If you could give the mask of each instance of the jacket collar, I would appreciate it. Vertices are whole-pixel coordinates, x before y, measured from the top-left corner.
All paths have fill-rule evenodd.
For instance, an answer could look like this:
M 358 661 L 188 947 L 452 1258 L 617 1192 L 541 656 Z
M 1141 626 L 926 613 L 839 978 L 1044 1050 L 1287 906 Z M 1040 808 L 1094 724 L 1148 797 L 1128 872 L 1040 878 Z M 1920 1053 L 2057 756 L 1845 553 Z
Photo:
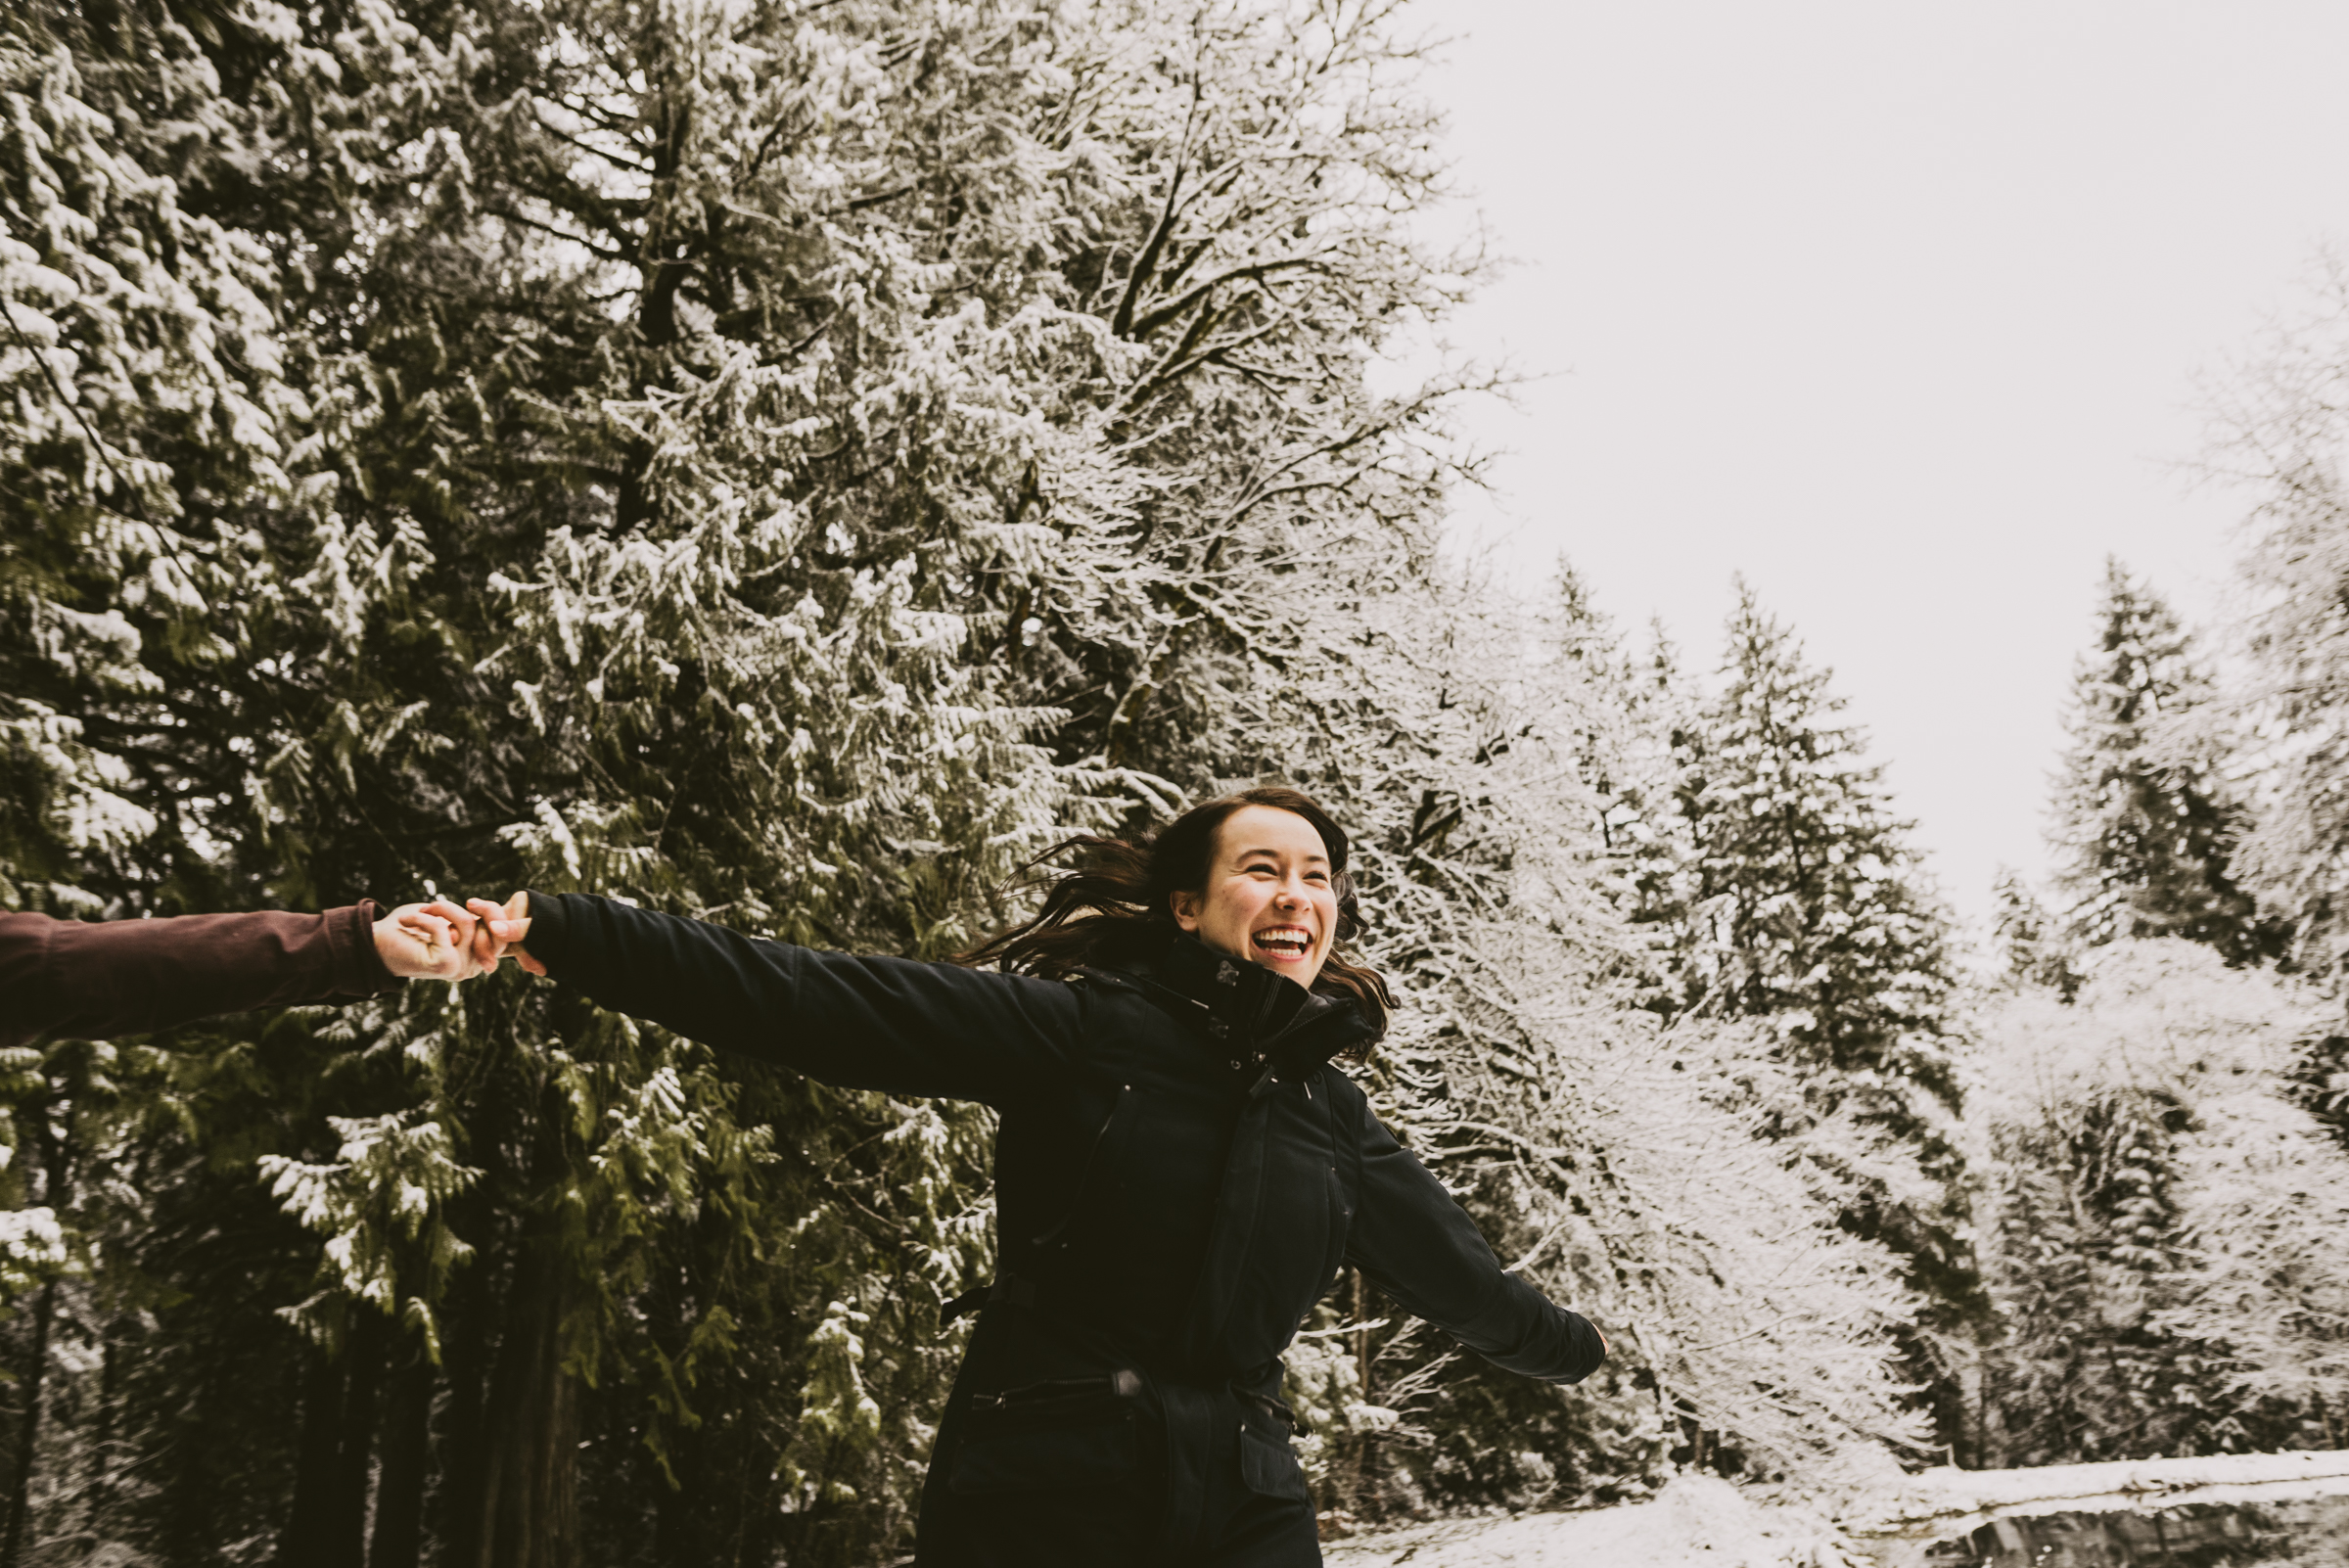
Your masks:
M 1253 1079 L 1255 1092 L 1263 1092 L 1274 1081 L 1299 1081 L 1342 1051 L 1374 1037 L 1377 1032 L 1351 998 L 1312 992 L 1263 966 L 1223 955 L 1184 933 L 1152 957 L 1119 966 L 1155 995 L 1171 1014 L 1200 1026 L 1236 1070 Z

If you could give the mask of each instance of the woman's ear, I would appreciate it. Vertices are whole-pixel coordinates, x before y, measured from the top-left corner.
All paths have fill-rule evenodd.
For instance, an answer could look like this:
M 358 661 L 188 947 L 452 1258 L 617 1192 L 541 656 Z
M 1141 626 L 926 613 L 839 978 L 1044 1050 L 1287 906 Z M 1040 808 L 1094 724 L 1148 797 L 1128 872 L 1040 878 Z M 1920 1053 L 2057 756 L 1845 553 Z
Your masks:
M 1171 895 L 1170 904 L 1177 926 L 1184 932 L 1195 933 L 1199 927 L 1198 907 L 1201 900 L 1198 894 L 1177 890 Z

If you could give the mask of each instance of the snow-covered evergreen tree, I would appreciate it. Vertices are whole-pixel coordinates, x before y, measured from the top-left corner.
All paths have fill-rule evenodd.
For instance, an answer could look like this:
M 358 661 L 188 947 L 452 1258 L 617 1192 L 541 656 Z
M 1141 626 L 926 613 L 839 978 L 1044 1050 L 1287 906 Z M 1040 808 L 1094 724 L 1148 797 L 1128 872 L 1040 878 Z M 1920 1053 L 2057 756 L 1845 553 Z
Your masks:
M 1692 931 L 1687 912 L 1697 859 L 1683 806 L 1694 760 L 1703 746 L 1699 701 L 1681 673 L 1676 650 L 1659 623 L 1652 627 L 1646 652 L 1635 653 L 1592 600 L 1588 585 L 1572 568 L 1562 564 L 1553 600 L 1539 619 L 1547 676 L 1560 690 L 1575 689 L 1587 716 L 1576 744 L 1581 774 L 1595 800 L 1598 861 L 1602 887 L 1640 938 L 1639 969 L 1649 1008 L 1668 1018 L 1676 1009 L 1676 990 L 1687 966 Z
M 1373 584 L 1427 549 L 1440 471 L 1404 438 L 1441 393 L 1382 403 L 1361 392 L 1359 364 L 1394 310 L 1441 311 L 1449 285 L 1396 218 L 1422 195 L 1426 121 L 1389 69 L 1406 63 L 1378 17 L 1355 11 L 952 8 L 832 7 L 812 25 L 793 8 L 489 12 L 496 58 L 530 69 L 530 116 L 449 90 L 432 164 L 443 208 L 477 226 L 423 228 L 377 254 L 369 295 L 412 322 L 375 339 L 359 406 L 375 470 L 433 475 L 436 486 L 378 487 L 385 511 L 455 543 L 484 526 L 509 542 L 479 564 L 484 598 L 436 598 L 469 645 L 455 690 L 484 730 L 460 766 L 484 769 L 450 805 L 494 866 L 493 833 L 520 880 L 591 886 L 801 941 L 944 953 L 976 933 L 986 891 L 1049 830 L 1089 824 L 1200 780 L 1201 738 L 1234 734 L 1275 756 L 1286 738 L 1252 722 L 1255 686 L 1343 644 L 1327 594 L 1349 569 Z M 791 1413 L 742 1425 L 755 1494 L 715 1504 L 709 1529 L 764 1500 L 796 1555 L 861 1558 L 903 1530 L 952 1343 L 935 1332 L 935 1303 L 985 1272 L 984 1117 L 745 1077 L 741 1095 L 679 1042 L 592 1028 L 538 1081 L 529 1013 L 485 1030 L 490 1061 L 510 1063 L 532 1165 L 484 1166 L 515 1206 L 548 1161 L 590 1223 L 545 1235 L 545 1268 L 507 1275 L 475 1331 L 520 1322 L 475 1354 L 491 1389 L 554 1322 L 594 1324 L 590 1345 L 640 1379 L 691 1353 L 713 1313 L 766 1314 L 784 1354 L 769 1369 Z M 637 1311 L 674 1241 L 657 1220 L 681 1186 L 793 1241 L 761 1268 L 704 1252 L 663 1316 Z M 486 1405 L 485 1453 L 569 1453 L 567 1371 L 528 1384 L 537 1411 Z M 691 1396 L 658 1396 L 644 1418 L 659 1447 L 613 1453 L 636 1497 L 707 1414 Z M 436 385 L 417 359 L 460 328 L 510 380 L 473 391 Z M 653 1187 L 608 1180 L 600 1145 L 564 1128 L 643 1125 Z M 553 314 L 566 337 L 503 358 L 495 334 Z M 487 1541 L 530 1524 L 501 1502 L 477 1527 Z M 449 311 L 418 276 L 467 301 Z
M 0 761 L 12 786 L 0 810 L 0 904 L 80 912 L 170 909 L 203 896 L 212 873 L 202 863 L 249 763 L 233 753 L 236 637 L 286 589 L 257 521 L 305 510 L 288 470 L 290 424 L 301 401 L 286 380 L 286 350 L 265 301 L 274 274 L 260 246 L 207 214 L 204 181 L 248 149 L 214 64 L 196 35 L 168 15 L 124 14 L 104 50 L 75 53 L 42 9 L 0 31 L 0 91 L 10 109 L 0 138 L 0 383 L 8 391 L 0 471 L 10 516 L 0 566 Z
M 2321 258 L 2299 317 L 2282 322 L 2214 391 L 2208 475 L 2236 484 L 2246 496 L 2248 547 L 2239 568 L 2253 597 L 2240 632 L 2249 657 L 2249 678 L 2233 706 L 2241 716 L 2236 727 L 2259 743 L 2255 825 L 2234 855 L 2235 872 L 2266 913 L 2291 922 L 2299 939 L 2298 960 L 2321 972 L 2335 972 L 2349 945 L 2349 798 L 2339 786 L 2349 767 L 2349 491 L 2344 490 L 2343 454 L 2349 443 L 2349 261 L 2329 253 Z
M 253 151 L 229 88 L 254 54 L 241 28 L 161 7 L 112 8 L 105 14 L 16 7 L 0 26 L 0 905 L 70 915 L 174 913 L 254 894 L 229 863 L 263 751 L 253 736 L 279 671 L 250 664 L 256 627 L 278 621 L 292 585 L 278 545 L 315 514 L 293 439 L 303 402 L 270 305 L 276 275 L 266 249 L 218 213 L 217 178 Z M 114 1493 L 125 1447 L 153 1434 L 121 1408 L 125 1392 L 71 1375 L 118 1341 L 111 1329 L 156 1299 L 122 1244 L 158 1222 L 139 1158 L 160 1128 L 200 1119 L 154 1051 L 56 1040 L 6 1063 L 11 1213 L 4 1295 L 11 1297 L 0 1444 L 6 1490 L 0 1559 L 21 1561 L 52 1499 L 77 1499 L 83 1525 Z M 274 1323 L 257 1336 L 284 1360 L 292 1337 Z
M 2002 865 L 1995 874 L 1993 885 L 1993 952 L 2004 967 L 2005 978 L 2014 983 L 2054 988 L 2068 1000 L 2081 983 L 2077 967 L 2077 941 L 2047 909 L 2041 898 L 2019 871 Z
M 2075 1003 L 2048 989 L 2025 988 L 2001 998 L 1984 1014 L 1982 1077 L 1966 1112 L 1983 1182 L 1984 1261 L 2004 1333 L 1987 1351 L 1980 1407 L 1991 1463 L 2021 1464 L 2338 1444 L 2337 1412 L 2349 1373 L 2349 1157 L 2301 1104 L 2292 1075 L 2319 1000 L 2270 972 L 2229 969 L 2209 946 L 2174 940 L 2117 942 L 2096 951 Z
M 2061 761 L 2052 801 L 2053 838 L 2068 921 L 2084 943 L 2171 936 L 2208 944 L 2234 963 L 2280 955 L 2289 935 L 2278 922 L 2260 918 L 2250 895 L 2236 887 L 2229 861 L 2250 822 L 2223 773 L 2226 757 L 2207 744 L 2177 745 L 2178 721 L 2216 696 L 2211 677 L 2195 659 L 2190 637 L 2162 598 L 2113 559 L 2107 562 L 2095 647 L 2079 661 L 2065 725 L 2072 741 Z
M 1805 665 L 1800 643 L 1742 587 L 1730 622 L 1723 689 L 1704 712 L 1704 748 L 1688 809 L 1702 861 L 1694 910 L 1704 937 L 1703 967 L 1690 978 L 1691 1000 L 1729 1015 L 1767 1020 L 1789 1060 L 1823 1070 L 1819 1091 L 1832 1097 L 1863 1082 L 1879 1084 L 1887 1123 L 1913 1131 L 1934 1120 L 1927 1099 L 1948 1107 L 1956 1098 L 1945 916 L 1925 887 L 1906 822 L 1893 814 L 1878 765 L 1866 761 L 1863 734 L 1841 716 L 1845 702 L 1829 690 L 1830 672 Z
M 1719 692 L 1706 706 L 1681 788 L 1697 867 L 1687 900 L 1691 948 L 1681 976 L 1682 1006 L 1708 1016 L 1753 1020 L 1790 1073 L 1754 1082 L 1768 1122 L 1780 1136 L 1803 1143 L 1806 1158 L 1846 1173 L 1844 1222 L 1901 1255 L 1924 1303 L 1915 1373 L 1932 1385 L 1945 1430 L 1958 1426 L 1948 1356 L 1932 1348 L 1932 1335 L 1960 1335 L 1987 1311 L 1970 1247 L 1961 1157 L 1951 1135 L 1960 1095 L 1958 1058 L 1964 1044 L 1946 920 L 1900 820 L 1826 671 L 1806 665 L 1798 640 L 1740 582 Z

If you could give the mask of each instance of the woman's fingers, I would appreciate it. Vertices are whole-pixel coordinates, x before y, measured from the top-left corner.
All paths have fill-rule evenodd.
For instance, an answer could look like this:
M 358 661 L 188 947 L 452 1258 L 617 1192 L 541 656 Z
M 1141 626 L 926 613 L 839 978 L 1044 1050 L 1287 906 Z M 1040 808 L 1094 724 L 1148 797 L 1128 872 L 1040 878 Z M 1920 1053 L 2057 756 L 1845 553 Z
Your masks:
M 379 918 L 373 925 L 372 932 L 376 951 L 387 972 L 397 978 L 415 978 L 430 974 L 430 949 L 435 940 L 411 926 L 405 917 L 409 909 L 394 909 Z
M 486 922 L 501 943 L 521 942 L 526 939 L 530 922 L 529 912 L 529 893 L 517 892 L 502 905 L 484 899 L 467 899 L 468 908 Z
M 470 912 L 443 899 L 432 902 L 403 905 L 393 913 L 398 925 L 423 945 L 421 976 L 458 982 L 479 972 L 469 951 L 478 921 Z
M 528 972 L 542 976 L 548 971 L 520 945 L 530 927 L 528 894 L 518 892 L 503 905 L 476 898 L 460 903 L 447 898 L 400 905 L 382 917 L 374 927 L 377 949 L 389 971 L 399 978 L 435 978 L 459 982 L 493 970 L 506 955 L 514 956 Z
M 452 952 L 455 972 L 446 978 L 459 980 L 471 978 L 495 966 L 493 953 L 484 963 L 480 944 L 480 921 L 470 910 L 448 899 L 438 899 L 425 906 L 423 913 L 440 919 L 448 928 L 447 940 Z
M 502 911 L 504 917 L 501 922 L 511 933 L 510 940 L 519 962 L 529 972 L 541 977 L 548 975 L 547 968 L 521 945 L 528 934 L 531 922 L 530 894 L 524 889 L 511 894 Z
M 528 973 L 545 976 L 548 971 L 524 946 L 530 925 L 529 895 L 526 891 L 517 891 L 502 905 L 486 899 L 475 899 L 467 900 L 468 907 L 499 945 L 501 953 L 511 953 Z
M 417 940 L 432 945 L 444 945 L 452 943 L 453 935 L 445 918 L 432 912 L 426 903 L 411 903 L 398 906 L 393 912 L 393 918 L 401 928 L 413 934 Z
M 482 917 L 479 899 L 466 899 L 463 908 L 447 901 L 432 906 L 459 926 L 460 938 L 466 950 L 471 974 L 486 973 L 494 970 L 504 955 L 507 945 L 493 929 L 489 921 Z
M 462 979 L 469 972 L 462 943 L 470 934 L 473 916 L 446 904 L 440 907 L 462 917 L 466 925 L 462 936 L 447 914 L 423 903 L 401 904 L 374 924 L 376 948 L 388 971 L 399 978 Z

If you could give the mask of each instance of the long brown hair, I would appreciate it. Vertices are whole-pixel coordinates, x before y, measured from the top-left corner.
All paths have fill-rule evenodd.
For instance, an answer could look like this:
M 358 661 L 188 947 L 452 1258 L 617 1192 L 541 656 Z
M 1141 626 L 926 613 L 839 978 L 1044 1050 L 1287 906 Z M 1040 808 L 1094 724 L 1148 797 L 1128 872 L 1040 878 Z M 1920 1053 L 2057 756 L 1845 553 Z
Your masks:
M 1084 966 L 1148 956 L 1181 934 L 1171 904 L 1174 892 L 1202 893 L 1207 883 L 1218 835 L 1225 820 L 1244 807 L 1264 806 L 1297 814 L 1316 829 L 1330 862 L 1332 886 L 1339 902 L 1333 947 L 1314 983 L 1314 990 L 1346 994 L 1382 1033 L 1394 999 L 1379 973 L 1339 956 L 1335 944 L 1349 942 L 1361 930 L 1358 889 L 1348 867 L 1349 842 L 1343 830 L 1312 798 L 1292 788 L 1265 786 L 1204 802 L 1138 842 L 1083 834 L 1064 841 L 1028 863 L 1025 873 L 1046 883 L 1037 914 L 956 956 L 956 962 L 972 965 L 994 963 L 1006 970 L 1062 979 Z M 1076 866 L 1047 879 L 1037 876 L 1074 852 Z M 1366 1045 L 1347 1054 L 1359 1060 Z

